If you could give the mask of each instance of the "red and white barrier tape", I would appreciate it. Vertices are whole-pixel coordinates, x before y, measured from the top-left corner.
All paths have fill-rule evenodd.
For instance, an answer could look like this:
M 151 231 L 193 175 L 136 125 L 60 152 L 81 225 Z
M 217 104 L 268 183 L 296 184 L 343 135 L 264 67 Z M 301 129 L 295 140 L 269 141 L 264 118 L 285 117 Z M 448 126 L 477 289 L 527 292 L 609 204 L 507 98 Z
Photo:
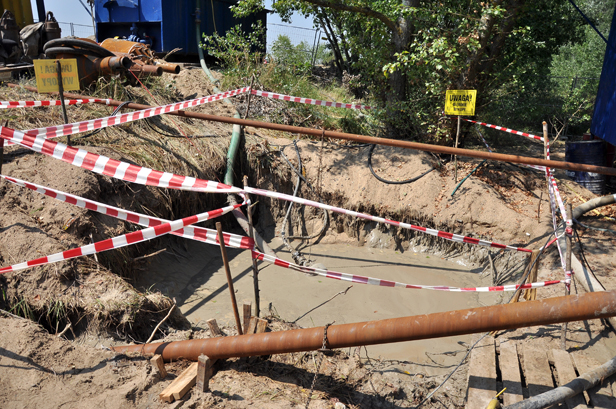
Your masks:
M 46 101 L 0 101 L 0 109 L 15 108 L 33 107 L 52 106 L 57 106 L 61 105 L 61 100 L 56 100 Z M 65 105 L 76 105 L 92 103 L 100 103 L 104 102 L 105 104 L 109 105 L 112 99 L 73 99 L 69 100 L 64 100 Z
M 541 141 L 543 141 L 543 137 L 540 137 L 532 134 L 519 131 L 508 128 L 476 121 L 464 118 L 461 118 L 462 120 L 480 125 L 498 130 L 522 136 Z
M 193 224 L 223 215 L 242 205 L 238 204 L 192 216 L 140 230 L 73 249 L 2 268 L 0 268 L 0 274 L 26 269 L 31 267 L 53 263 L 87 255 L 94 254 L 135 244 L 152 239 Z
M 356 283 L 388 287 L 393 287 L 413 289 L 420 289 L 455 292 L 485 292 L 508 291 L 514 291 L 519 288 L 526 289 L 543 287 L 563 283 L 560 280 L 530 283 L 521 285 L 517 284 L 487 287 L 471 287 L 465 288 L 444 286 L 412 285 L 398 282 L 351 274 L 343 273 L 312 267 L 305 267 L 276 258 L 256 251 L 252 251 L 252 258 L 268 262 L 284 268 L 295 270 L 300 272 L 319 275 L 323 277 Z
M 32 136 L 43 136 L 47 139 L 56 137 L 72 135 L 78 133 L 94 130 L 156 116 L 220 100 L 229 97 L 245 93 L 250 91 L 250 86 L 238 89 L 216 94 L 209 96 L 166 105 L 132 112 L 123 114 L 63 125 L 40 128 L 23 131 L 23 133 Z M 10 141 L 7 145 L 13 145 Z
M 6 176 L 0 174 L 0 177 L 16 185 L 27 188 L 58 200 L 67 203 L 86 209 L 95 211 L 99 213 L 147 227 L 153 227 L 171 221 L 125 210 L 87 199 L 43 186 Z M 217 231 L 197 226 L 187 226 L 183 228 L 169 233 L 179 236 L 203 242 L 210 244 L 219 245 Z M 254 242 L 252 238 L 229 233 L 223 233 L 223 239 L 226 246 L 243 249 L 248 249 L 252 250 L 254 247 Z
M 291 96 L 269 92 L 257 90 L 251 90 L 251 94 L 264 97 L 282 100 L 299 103 L 314 105 L 333 107 L 339 108 L 358 109 L 372 109 L 372 107 L 364 105 L 358 104 L 353 104 L 333 102 L 299 97 Z
M 390 225 L 420 232 L 443 238 L 455 242 L 473 244 L 489 247 L 532 253 L 532 251 L 528 249 L 511 246 L 450 233 L 442 231 L 391 220 L 332 206 L 293 196 L 250 187 L 245 187 L 244 192 L 284 200 L 300 204 L 328 210 L 334 212 Z
M 42 136 L 33 137 L 12 129 L 0 126 L 0 137 L 28 148 L 35 151 L 85 169 L 111 177 L 144 185 L 202 192 L 227 192 L 240 193 L 241 189 L 216 182 L 154 170 L 123 162 L 76 148 L 54 141 L 46 139 Z

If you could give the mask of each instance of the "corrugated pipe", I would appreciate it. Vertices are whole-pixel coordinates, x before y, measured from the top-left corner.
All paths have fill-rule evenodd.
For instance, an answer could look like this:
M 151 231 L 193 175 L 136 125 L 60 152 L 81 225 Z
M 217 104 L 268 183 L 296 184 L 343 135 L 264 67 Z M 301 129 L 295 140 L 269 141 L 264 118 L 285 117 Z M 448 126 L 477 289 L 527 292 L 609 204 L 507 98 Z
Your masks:
M 335 325 L 327 327 L 327 347 L 332 349 L 444 337 L 484 332 L 591 319 L 597 319 L 616 316 L 616 291 L 558 297 L 521 303 L 508 304 L 414 316 L 351 324 Z M 150 355 L 161 354 L 166 361 L 176 360 L 181 358 L 196 361 L 201 354 L 214 358 L 242 357 L 316 350 L 322 348 L 325 327 L 293 330 L 237 336 L 113 347 L 114 351 L 121 353 L 134 352 Z
M 227 123 L 305 135 L 345 140 L 361 143 L 382 145 L 450 155 L 455 155 L 474 158 L 513 163 L 547 166 L 554 169 L 560 169 L 574 171 L 592 172 L 607 175 L 616 176 L 616 168 L 552 160 L 505 154 L 487 152 L 407 141 L 374 137 L 363 135 L 309 128 L 244 119 L 206 114 L 180 110 L 175 112 L 170 112 L 166 114 L 190 118 Z M 140 110 L 155 107 L 148 105 L 129 103 L 123 107 Z M 6 83 L 8 87 L 23 88 L 33 92 L 38 92 L 35 87 Z M 87 96 L 65 92 L 65 98 L 92 98 Z M 109 106 L 119 106 L 123 102 L 111 100 Z M 47 95 L 58 95 L 52 92 Z M 106 105 L 105 101 L 100 104 Z

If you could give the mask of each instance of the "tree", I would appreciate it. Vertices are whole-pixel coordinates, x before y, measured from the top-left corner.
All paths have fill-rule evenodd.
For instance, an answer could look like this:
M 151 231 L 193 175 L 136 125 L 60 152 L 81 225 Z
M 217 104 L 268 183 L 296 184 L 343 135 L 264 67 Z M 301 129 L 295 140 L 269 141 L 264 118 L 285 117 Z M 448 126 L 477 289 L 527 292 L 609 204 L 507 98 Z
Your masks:
M 384 110 L 389 136 L 410 137 L 409 130 L 438 139 L 451 133 L 450 129 L 440 128 L 436 125 L 442 109 L 446 89 L 478 89 L 478 113 L 486 104 L 486 99 L 499 94 L 495 92 L 529 73 L 547 73 L 552 55 L 558 51 L 558 47 L 574 39 L 583 23 L 567 3 L 560 0 L 470 0 L 462 2 L 458 0 L 425 1 L 417 0 L 277 0 L 272 7 L 285 19 L 293 10 L 314 17 L 335 40 L 330 40 L 330 44 L 342 66 L 361 75 Z M 261 4 L 261 0 L 240 0 L 235 10 L 244 14 Z

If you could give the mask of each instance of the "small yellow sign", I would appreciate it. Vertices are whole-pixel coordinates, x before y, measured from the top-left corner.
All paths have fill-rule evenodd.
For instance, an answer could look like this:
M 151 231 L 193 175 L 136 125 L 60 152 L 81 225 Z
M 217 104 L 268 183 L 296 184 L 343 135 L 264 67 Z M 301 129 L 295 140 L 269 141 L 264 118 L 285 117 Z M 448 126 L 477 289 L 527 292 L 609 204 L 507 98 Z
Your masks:
M 446 90 L 445 115 L 470 116 L 474 116 L 475 112 L 476 90 Z
M 57 65 L 55 60 L 33 60 L 34 64 L 37 87 L 39 93 L 55 92 L 59 91 L 58 84 Z M 63 90 L 66 91 L 79 90 L 80 88 L 77 64 L 76 59 L 60 59 L 61 67 Z

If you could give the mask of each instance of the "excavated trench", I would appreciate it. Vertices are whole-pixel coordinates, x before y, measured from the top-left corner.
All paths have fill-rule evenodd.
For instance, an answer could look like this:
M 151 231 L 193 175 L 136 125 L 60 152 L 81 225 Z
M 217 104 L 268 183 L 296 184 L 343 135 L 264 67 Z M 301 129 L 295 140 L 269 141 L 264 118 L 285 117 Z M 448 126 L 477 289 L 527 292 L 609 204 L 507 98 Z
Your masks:
M 313 263 L 318 263 L 334 271 L 384 279 L 410 284 L 470 287 L 493 285 L 491 271 L 487 261 L 487 249 L 462 245 L 419 233 L 337 214 L 330 214 L 330 224 L 321 237 L 308 241 L 295 240 L 290 243 Z M 502 302 L 504 293 L 451 292 L 383 287 L 357 284 L 309 275 L 265 263 L 259 263 L 260 308 L 263 316 L 273 315 L 303 327 L 319 326 L 334 322 L 341 324 L 490 305 Z M 135 284 L 138 288 L 158 290 L 176 301 L 182 313 L 196 328 L 206 328 L 206 321 L 213 318 L 223 327 L 235 327 L 233 312 L 219 247 L 170 237 L 163 246 L 166 251 L 148 259 Z M 439 373 L 459 360 L 458 353 L 465 349 L 460 346 L 470 341 L 470 335 L 436 340 L 420 341 L 369 347 L 363 352 L 369 356 L 402 361 L 422 363 L 428 373 Z M 286 212 L 287 202 L 260 197 L 252 197 L 258 203 L 255 218 L 257 229 L 281 259 L 292 261 L 292 256 L 281 240 L 279 232 Z M 250 251 L 227 248 L 238 304 L 254 303 L 254 287 Z M 292 176 L 289 172 L 254 169 L 252 158 L 242 160 L 243 174 L 251 175 L 248 184 L 285 193 L 293 192 Z M 323 222 L 322 210 L 296 205 L 291 213 L 288 234 L 306 235 L 321 229 Z M 493 252 L 501 283 L 519 278 L 527 257 L 509 252 Z M 353 210 L 376 214 L 395 220 L 409 221 L 449 231 L 462 232 L 455 224 L 433 226 L 427 218 L 419 219 L 408 214 L 379 213 L 375 206 L 358 204 Z M 323 192 L 323 202 L 343 207 L 348 205 L 348 200 L 338 192 Z M 222 221 L 224 231 L 240 233 L 236 223 L 227 218 Z M 302 189 L 300 196 L 310 198 L 311 192 Z

